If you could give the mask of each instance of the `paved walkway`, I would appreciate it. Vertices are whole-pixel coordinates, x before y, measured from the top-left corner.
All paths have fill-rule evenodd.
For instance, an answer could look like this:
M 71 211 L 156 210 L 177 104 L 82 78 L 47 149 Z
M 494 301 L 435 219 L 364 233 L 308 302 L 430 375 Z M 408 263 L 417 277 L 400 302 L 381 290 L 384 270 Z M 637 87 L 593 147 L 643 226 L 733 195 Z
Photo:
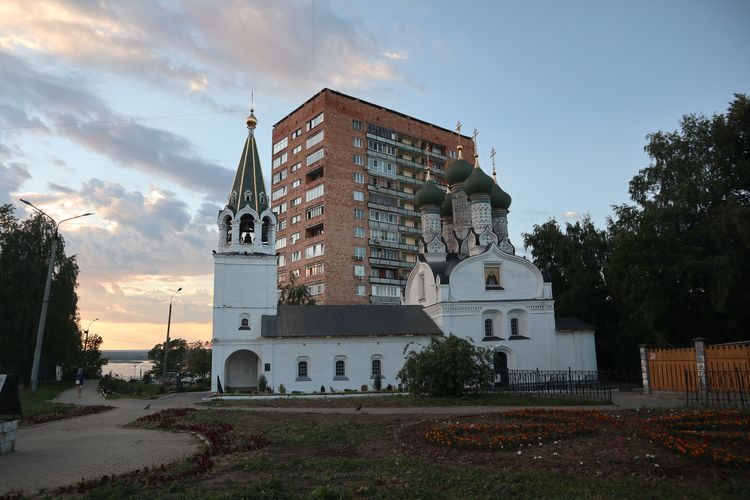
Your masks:
M 182 407 L 191 405 L 201 397 L 194 394 L 181 394 L 153 401 L 133 400 L 104 400 L 96 391 L 97 381 L 88 381 L 84 386 L 82 397 L 78 398 L 75 389 L 67 391 L 57 398 L 59 402 L 89 405 L 102 404 L 116 406 L 113 410 L 97 414 L 67 419 L 22 429 L 18 432 L 15 452 L 0 455 L 0 496 L 13 491 L 34 491 L 73 484 L 83 479 L 92 479 L 105 474 L 119 474 L 150 466 L 171 462 L 179 458 L 190 455 L 199 447 L 200 441 L 189 434 L 126 428 L 122 426 L 144 415 L 169 407 Z M 150 402 L 150 410 L 143 409 Z
M 201 443 L 189 434 L 124 428 L 123 426 L 141 416 L 170 407 L 186 407 L 202 400 L 206 393 L 182 393 L 155 400 L 104 400 L 96 391 L 97 381 L 89 381 L 84 386 L 82 398 L 78 398 L 74 388 L 57 398 L 58 402 L 91 405 L 104 404 L 116 407 L 106 412 L 54 422 L 19 430 L 15 452 L 0 455 L 0 496 L 15 491 L 35 491 L 73 484 L 83 479 L 91 479 L 104 475 L 120 474 L 141 468 L 170 462 L 193 453 Z M 373 407 L 356 410 L 357 400 L 352 398 L 352 406 L 344 408 L 317 408 L 243 407 L 245 411 L 304 413 L 406 415 L 410 414 L 459 415 L 481 414 L 513 410 L 518 407 L 477 406 L 394 408 Z M 612 392 L 615 408 L 634 409 L 645 407 L 676 408 L 684 406 L 684 401 L 676 394 L 646 395 L 636 392 L 626 393 Z M 579 407 L 590 409 L 599 408 L 612 410 L 614 406 L 589 407 Z

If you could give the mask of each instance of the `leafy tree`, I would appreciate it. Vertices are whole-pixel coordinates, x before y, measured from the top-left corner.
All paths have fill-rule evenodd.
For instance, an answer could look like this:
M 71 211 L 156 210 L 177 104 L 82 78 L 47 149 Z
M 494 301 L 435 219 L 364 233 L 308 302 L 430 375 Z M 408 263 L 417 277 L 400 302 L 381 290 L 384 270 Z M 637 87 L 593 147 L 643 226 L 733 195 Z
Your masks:
M 407 357 L 404 366 L 397 375 L 407 390 L 413 393 L 435 396 L 460 396 L 469 388 L 480 388 L 489 386 L 494 379 L 492 355 L 489 350 L 475 347 L 468 340 L 451 335 L 443 337 L 434 337 L 429 345 L 419 352 L 411 351 Z
M 706 336 L 715 342 L 746 339 L 750 315 L 750 289 L 747 285 L 750 274 L 750 109 L 750 102 L 745 95 L 736 95 L 726 114 L 709 117 L 689 115 L 683 117 L 678 131 L 652 133 L 645 149 L 652 162 L 631 180 L 629 192 L 635 204 L 615 207 L 615 216 L 609 226 L 613 255 L 606 271 L 621 306 L 618 334 L 624 344 L 634 345 L 641 342 L 680 346 L 688 345 L 693 337 Z
M 280 291 L 280 296 L 278 300 L 278 304 L 293 305 L 315 305 L 315 299 L 313 299 L 307 286 L 303 284 L 296 284 L 293 277 L 289 283 L 282 287 Z
M 194 374 L 200 378 L 206 378 L 210 377 L 211 367 L 211 351 L 209 342 L 195 341 L 188 344 L 188 348 L 185 357 L 185 362 L 187 371 Z
M 97 378 L 101 376 L 101 367 L 107 363 L 107 359 L 102 359 L 100 347 L 103 340 L 101 336 L 96 334 L 92 334 L 84 337 L 82 356 L 82 366 L 87 378 Z
M 168 367 L 167 372 L 175 372 L 184 373 L 186 366 L 186 356 L 188 349 L 188 342 L 183 339 L 178 338 L 169 340 L 169 350 L 167 363 Z M 164 344 L 160 343 L 155 345 L 148 353 L 148 359 L 154 362 L 154 366 L 151 370 L 151 374 L 158 378 L 162 376 L 164 364 Z
M 0 370 L 15 372 L 27 384 L 30 376 L 40 312 L 42 304 L 52 240 L 55 235 L 54 225 L 40 214 L 21 221 L 15 217 L 13 205 L 0 205 L 0 302 L 5 306 L 0 308 Z M 63 237 L 58 234 L 57 264 L 53 273 L 42 354 L 42 366 L 47 363 L 60 363 L 70 372 L 80 363 L 81 343 L 76 293 L 78 270 L 75 256 L 66 257 Z

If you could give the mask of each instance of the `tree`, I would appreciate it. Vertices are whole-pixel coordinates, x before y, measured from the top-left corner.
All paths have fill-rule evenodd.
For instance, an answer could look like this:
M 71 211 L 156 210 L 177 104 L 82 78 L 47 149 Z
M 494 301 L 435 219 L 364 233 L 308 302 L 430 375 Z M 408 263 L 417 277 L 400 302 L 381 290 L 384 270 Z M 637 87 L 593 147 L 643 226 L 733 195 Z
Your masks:
M 26 384 L 29 380 L 38 325 L 45 285 L 52 239 L 55 234 L 54 225 L 39 214 L 20 222 L 16 217 L 12 205 L 0 205 L 0 303 L 5 304 L 0 310 L 0 346 L 0 370 L 16 373 Z M 58 234 L 57 264 L 53 273 L 42 354 L 42 365 L 60 363 L 70 372 L 80 363 L 81 343 L 76 293 L 78 270 L 75 256 L 66 257 L 63 237 Z
M 690 115 L 682 117 L 679 131 L 652 133 L 645 149 L 652 162 L 630 181 L 629 192 L 635 204 L 615 207 L 615 216 L 609 226 L 612 256 L 607 272 L 620 305 L 619 334 L 632 349 L 639 342 L 680 346 L 689 345 L 693 337 L 706 336 L 715 342 L 747 339 L 747 326 L 750 321 L 750 262 L 747 257 L 750 253 L 750 102 L 745 95 L 736 95 L 726 114 L 710 117 Z
M 183 339 L 178 338 L 169 340 L 169 351 L 167 363 L 168 363 L 167 372 L 174 372 L 183 373 L 185 370 L 186 354 L 188 350 L 188 342 Z M 155 345 L 148 353 L 148 359 L 155 363 L 151 370 L 151 374 L 157 378 L 161 377 L 164 371 L 164 344 L 160 343 Z
M 313 299 L 307 286 L 303 284 L 296 284 L 293 277 L 289 283 L 282 287 L 280 291 L 280 296 L 278 300 L 278 304 L 293 305 L 315 305 L 315 299 Z
M 93 334 L 84 336 L 82 356 L 82 367 L 87 378 L 100 378 L 102 366 L 107 363 L 107 359 L 102 359 L 101 354 L 100 347 L 103 340 L 101 336 L 96 334 Z
M 185 357 L 187 371 L 195 375 L 200 378 L 206 378 L 210 377 L 211 367 L 211 351 L 209 342 L 195 341 L 188 344 L 188 348 Z
M 493 381 L 493 370 L 492 355 L 489 350 L 475 347 L 468 340 L 451 335 L 444 337 L 434 337 L 429 345 L 422 350 L 409 352 L 404 365 L 397 375 L 407 390 L 413 393 L 435 396 L 460 396 L 469 388 L 479 388 L 488 387 Z

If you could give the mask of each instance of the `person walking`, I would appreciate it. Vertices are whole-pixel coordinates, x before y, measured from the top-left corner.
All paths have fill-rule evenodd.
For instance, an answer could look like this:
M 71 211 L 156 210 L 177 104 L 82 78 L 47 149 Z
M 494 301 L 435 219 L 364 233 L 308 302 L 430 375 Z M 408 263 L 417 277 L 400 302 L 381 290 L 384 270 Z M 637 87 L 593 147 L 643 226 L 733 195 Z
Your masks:
M 82 396 L 82 387 L 85 379 L 84 374 L 84 372 L 82 368 L 78 368 L 77 371 L 75 378 L 75 382 L 78 394 L 78 397 L 81 398 Z

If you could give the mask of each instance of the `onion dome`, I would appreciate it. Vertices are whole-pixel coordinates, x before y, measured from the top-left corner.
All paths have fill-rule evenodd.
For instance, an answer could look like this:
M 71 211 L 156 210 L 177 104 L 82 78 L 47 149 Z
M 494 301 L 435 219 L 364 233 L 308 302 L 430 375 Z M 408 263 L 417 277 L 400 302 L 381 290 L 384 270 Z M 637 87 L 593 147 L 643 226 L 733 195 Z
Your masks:
M 250 113 L 246 118 L 246 124 L 249 130 L 250 129 L 254 129 L 257 125 L 258 121 L 254 114 L 254 111 L 251 107 Z
M 472 173 L 464 182 L 464 191 L 467 196 L 484 193 L 489 194 L 491 193 L 494 183 L 491 177 L 484 173 L 477 163 L 477 164 Z
M 452 217 L 453 213 L 453 203 L 452 194 L 449 190 L 446 194 L 443 202 L 441 206 L 441 217 Z
M 423 206 L 430 205 L 439 206 L 443 203 L 444 197 L 443 191 L 439 189 L 429 177 L 428 178 L 422 187 L 415 193 L 415 205 L 417 209 Z
M 463 159 L 462 148 L 459 144 L 458 151 L 458 159 L 447 167 L 446 174 L 446 180 L 450 186 L 451 185 L 462 183 L 471 175 L 474 167 L 471 163 Z
M 511 196 L 501 188 L 498 184 L 494 183 L 492 187 L 491 194 L 491 207 L 494 209 L 499 209 L 508 210 L 511 204 L 512 200 Z

